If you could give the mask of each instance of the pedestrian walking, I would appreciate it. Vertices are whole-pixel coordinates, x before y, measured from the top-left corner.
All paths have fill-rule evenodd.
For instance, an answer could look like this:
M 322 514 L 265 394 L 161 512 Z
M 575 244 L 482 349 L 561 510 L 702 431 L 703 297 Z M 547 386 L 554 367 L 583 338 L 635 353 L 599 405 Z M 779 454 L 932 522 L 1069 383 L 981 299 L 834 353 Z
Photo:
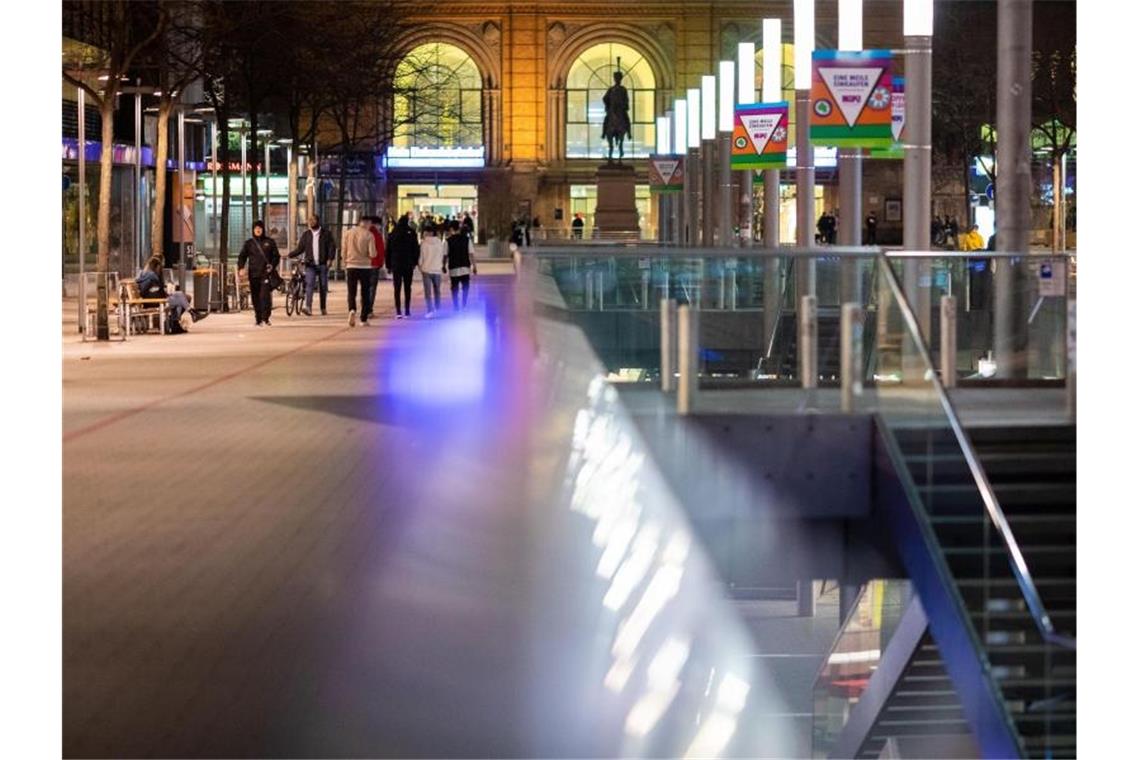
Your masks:
M 362 216 L 359 223 L 345 233 L 342 246 L 347 279 L 349 326 L 355 326 L 357 321 L 357 290 L 360 289 L 360 323 L 366 327 L 371 313 L 369 308 L 372 271 L 372 262 L 376 254 L 376 245 L 371 233 L 371 222 Z
M 469 212 L 464 212 L 461 227 L 464 234 L 470 238 L 474 238 L 474 222 Z M 446 229 L 450 229 L 450 226 Z
M 571 224 L 573 238 L 580 240 L 583 238 L 584 226 L 584 222 L 581 213 L 576 213 Z
M 446 249 L 446 244 L 438 235 L 435 227 L 426 228 L 424 238 L 420 245 L 419 266 L 423 283 L 424 295 L 427 312 L 426 317 L 431 319 L 440 307 L 440 293 L 443 265 Z M 465 234 L 460 227 L 459 236 L 466 238 Z M 453 221 L 449 225 L 459 226 Z
M 386 267 L 393 277 L 394 294 L 397 320 L 410 317 L 411 285 L 419 256 L 419 244 L 415 233 L 411 227 L 411 211 L 406 215 L 401 217 L 387 242 L 386 251 Z M 404 296 L 402 309 L 401 305 L 401 290 Z
M 383 222 L 379 216 L 368 216 L 367 219 L 376 250 L 376 254 L 371 261 L 370 286 L 367 308 L 369 315 L 374 314 L 374 306 L 382 269 L 384 267 L 385 251 L 384 236 L 382 232 Z
M 467 305 L 471 275 L 477 273 L 472 241 L 467 236 L 460 234 L 458 228 L 453 227 L 447 241 L 447 248 L 443 264 L 443 270 L 449 274 L 453 307 L 457 311 L 460 307 L 460 291 L 462 291 L 462 304 L 465 309 Z
M 275 241 L 266 235 L 264 223 L 260 220 L 253 222 L 252 237 L 245 242 L 239 254 L 237 265 L 239 270 L 247 267 L 247 277 L 255 313 L 256 326 L 270 326 L 270 316 L 272 309 L 272 298 L 273 282 L 280 259 L 280 255 Z
M 866 234 L 867 240 L 866 245 L 872 246 L 877 244 L 877 219 L 875 211 L 871 211 L 866 220 Z
M 327 313 L 328 275 L 329 264 L 336 259 L 336 244 L 331 232 L 322 228 L 319 217 L 311 214 L 308 221 L 309 227 L 303 233 L 295 250 L 289 253 L 288 258 L 302 257 L 305 268 L 305 301 L 304 314 L 311 316 L 314 290 L 319 286 L 319 301 L 322 316 Z

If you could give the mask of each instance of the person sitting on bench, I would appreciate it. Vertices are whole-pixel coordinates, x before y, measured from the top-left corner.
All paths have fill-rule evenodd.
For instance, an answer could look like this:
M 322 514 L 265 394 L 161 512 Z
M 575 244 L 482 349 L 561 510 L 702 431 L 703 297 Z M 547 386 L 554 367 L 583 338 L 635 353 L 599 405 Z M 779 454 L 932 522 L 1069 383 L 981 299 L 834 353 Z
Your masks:
M 162 276 L 162 258 L 153 255 L 147 262 L 145 266 L 136 279 L 139 289 L 140 298 L 168 298 Z

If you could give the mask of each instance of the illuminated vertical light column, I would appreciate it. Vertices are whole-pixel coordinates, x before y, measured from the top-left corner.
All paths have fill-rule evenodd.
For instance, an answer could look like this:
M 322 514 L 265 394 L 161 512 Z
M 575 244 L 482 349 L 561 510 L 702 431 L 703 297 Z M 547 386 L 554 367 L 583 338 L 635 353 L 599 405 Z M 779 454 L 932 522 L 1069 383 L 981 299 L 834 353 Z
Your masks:
M 671 200 L 673 216 L 673 229 L 672 244 L 676 246 L 685 246 L 685 226 L 687 221 L 688 187 L 688 180 L 689 165 L 685 163 L 682 176 L 683 180 L 682 191 L 679 197 L 675 197 Z M 687 101 L 683 99 L 675 99 L 672 114 L 673 155 L 684 161 L 688 150 L 687 137 Z
M 903 244 L 905 249 L 915 251 L 928 249 L 931 207 L 931 113 L 932 65 L 933 0 L 904 0 L 903 30 L 906 50 L 906 80 L 904 142 Z M 904 264 L 904 287 L 908 300 L 914 305 L 923 336 L 929 341 L 931 316 L 930 263 L 916 259 L 907 259 Z M 918 367 L 919 361 L 903 363 Z
M 690 246 L 695 246 L 699 243 L 700 191 L 701 174 L 700 151 L 700 106 L 701 92 L 699 88 L 692 88 L 687 91 L 687 161 L 686 165 L 687 195 L 687 223 L 686 243 Z
M 862 186 L 862 157 L 860 148 L 840 148 L 838 152 L 839 159 L 840 199 L 838 241 L 841 246 L 860 246 L 862 242 Z M 839 50 L 855 52 L 863 50 L 863 0 L 839 0 Z M 859 261 L 848 258 L 841 263 L 840 303 L 862 303 L 862 297 L 859 276 Z
M 812 77 L 812 56 L 815 40 L 815 0 L 794 0 L 794 68 L 796 147 L 797 247 L 808 248 L 813 246 L 816 214 L 814 199 L 815 182 L 814 149 L 810 141 L 810 92 Z M 815 263 L 813 259 L 801 258 L 796 260 L 796 304 L 801 303 L 804 295 L 815 295 Z
M 672 148 L 670 130 L 670 118 L 667 114 L 656 117 L 656 146 L 655 153 L 656 157 L 663 157 L 671 154 Z M 658 241 L 664 243 L 668 241 L 670 224 L 668 215 L 669 193 L 660 191 L 657 195 L 657 215 Z
M 756 50 L 754 42 L 741 42 L 738 46 L 737 73 L 737 104 L 751 104 L 756 100 L 755 93 L 756 68 L 755 59 Z M 739 174 L 739 224 L 741 245 L 751 246 L 753 241 L 752 223 L 753 219 L 753 170 L 742 170 Z
M 781 100 L 782 48 L 782 31 L 781 20 L 774 18 L 764 18 L 762 26 L 763 64 L 762 81 L 762 102 L 771 103 Z M 780 169 L 765 169 L 763 175 L 764 208 L 763 213 L 763 246 L 774 252 L 779 246 Z M 764 346 L 770 345 L 776 329 L 776 320 L 779 312 L 781 259 L 775 257 L 764 260 L 763 288 L 764 310 Z
M 712 247 L 714 243 L 714 233 L 716 225 L 715 209 L 716 187 L 716 162 L 715 158 L 717 123 L 716 93 L 717 84 L 715 75 L 702 75 L 701 80 L 701 146 L 702 160 L 701 203 L 701 240 L 704 247 Z
M 732 230 L 733 206 L 733 191 L 734 187 L 731 164 L 732 150 L 732 135 L 734 123 L 735 85 L 735 65 L 733 61 L 720 61 L 718 76 L 718 128 L 719 174 L 720 190 L 718 214 L 719 224 L 718 246 L 727 247 L 734 243 Z

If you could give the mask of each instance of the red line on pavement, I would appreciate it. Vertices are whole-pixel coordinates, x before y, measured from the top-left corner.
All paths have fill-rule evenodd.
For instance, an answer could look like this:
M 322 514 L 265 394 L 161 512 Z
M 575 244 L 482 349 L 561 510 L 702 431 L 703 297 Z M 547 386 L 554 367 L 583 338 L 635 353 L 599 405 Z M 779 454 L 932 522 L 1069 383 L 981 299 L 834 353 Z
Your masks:
M 205 390 L 265 366 L 273 362 L 316 345 L 346 332 L 352 328 L 344 327 L 336 332 L 314 340 L 273 356 L 267 358 L 247 367 L 223 375 L 204 383 L 174 394 L 156 399 L 141 405 L 111 415 L 84 427 L 69 432 L 63 435 L 63 443 L 68 443 L 86 435 L 100 430 L 166 402 Z

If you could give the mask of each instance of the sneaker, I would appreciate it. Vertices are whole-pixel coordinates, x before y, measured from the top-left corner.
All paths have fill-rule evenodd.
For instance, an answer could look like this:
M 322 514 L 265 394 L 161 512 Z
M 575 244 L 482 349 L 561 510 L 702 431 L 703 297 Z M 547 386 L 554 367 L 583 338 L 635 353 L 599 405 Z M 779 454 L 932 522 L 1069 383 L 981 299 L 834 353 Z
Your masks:
M 349 316 L 348 323 L 351 328 L 356 325 L 356 311 L 350 311 Z
M 302 308 L 302 313 L 307 316 L 312 316 L 312 313 L 310 309 L 306 308 L 304 308 L 303 310 Z
M 327 310 L 323 308 L 321 310 L 321 315 L 323 316 L 327 315 Z
M 397 320 L 401 320 L 405 318 L 404 317 L 403 315 L 398 313 L 395 317 Z
M 181 316 L 179 321 L 181 326 L 184 331 L 189 331 L 190 327 L 193 322 L 193 319 L 191 314 L 185 311 Z
M 430 311 L 425 314 L 425 319 L 432 319 L 434 316 L 434 312 Z
M 264 326 L 268 327 L 271 326 L 271 322 L 268 320 L 267 319 L 264 323 Z

